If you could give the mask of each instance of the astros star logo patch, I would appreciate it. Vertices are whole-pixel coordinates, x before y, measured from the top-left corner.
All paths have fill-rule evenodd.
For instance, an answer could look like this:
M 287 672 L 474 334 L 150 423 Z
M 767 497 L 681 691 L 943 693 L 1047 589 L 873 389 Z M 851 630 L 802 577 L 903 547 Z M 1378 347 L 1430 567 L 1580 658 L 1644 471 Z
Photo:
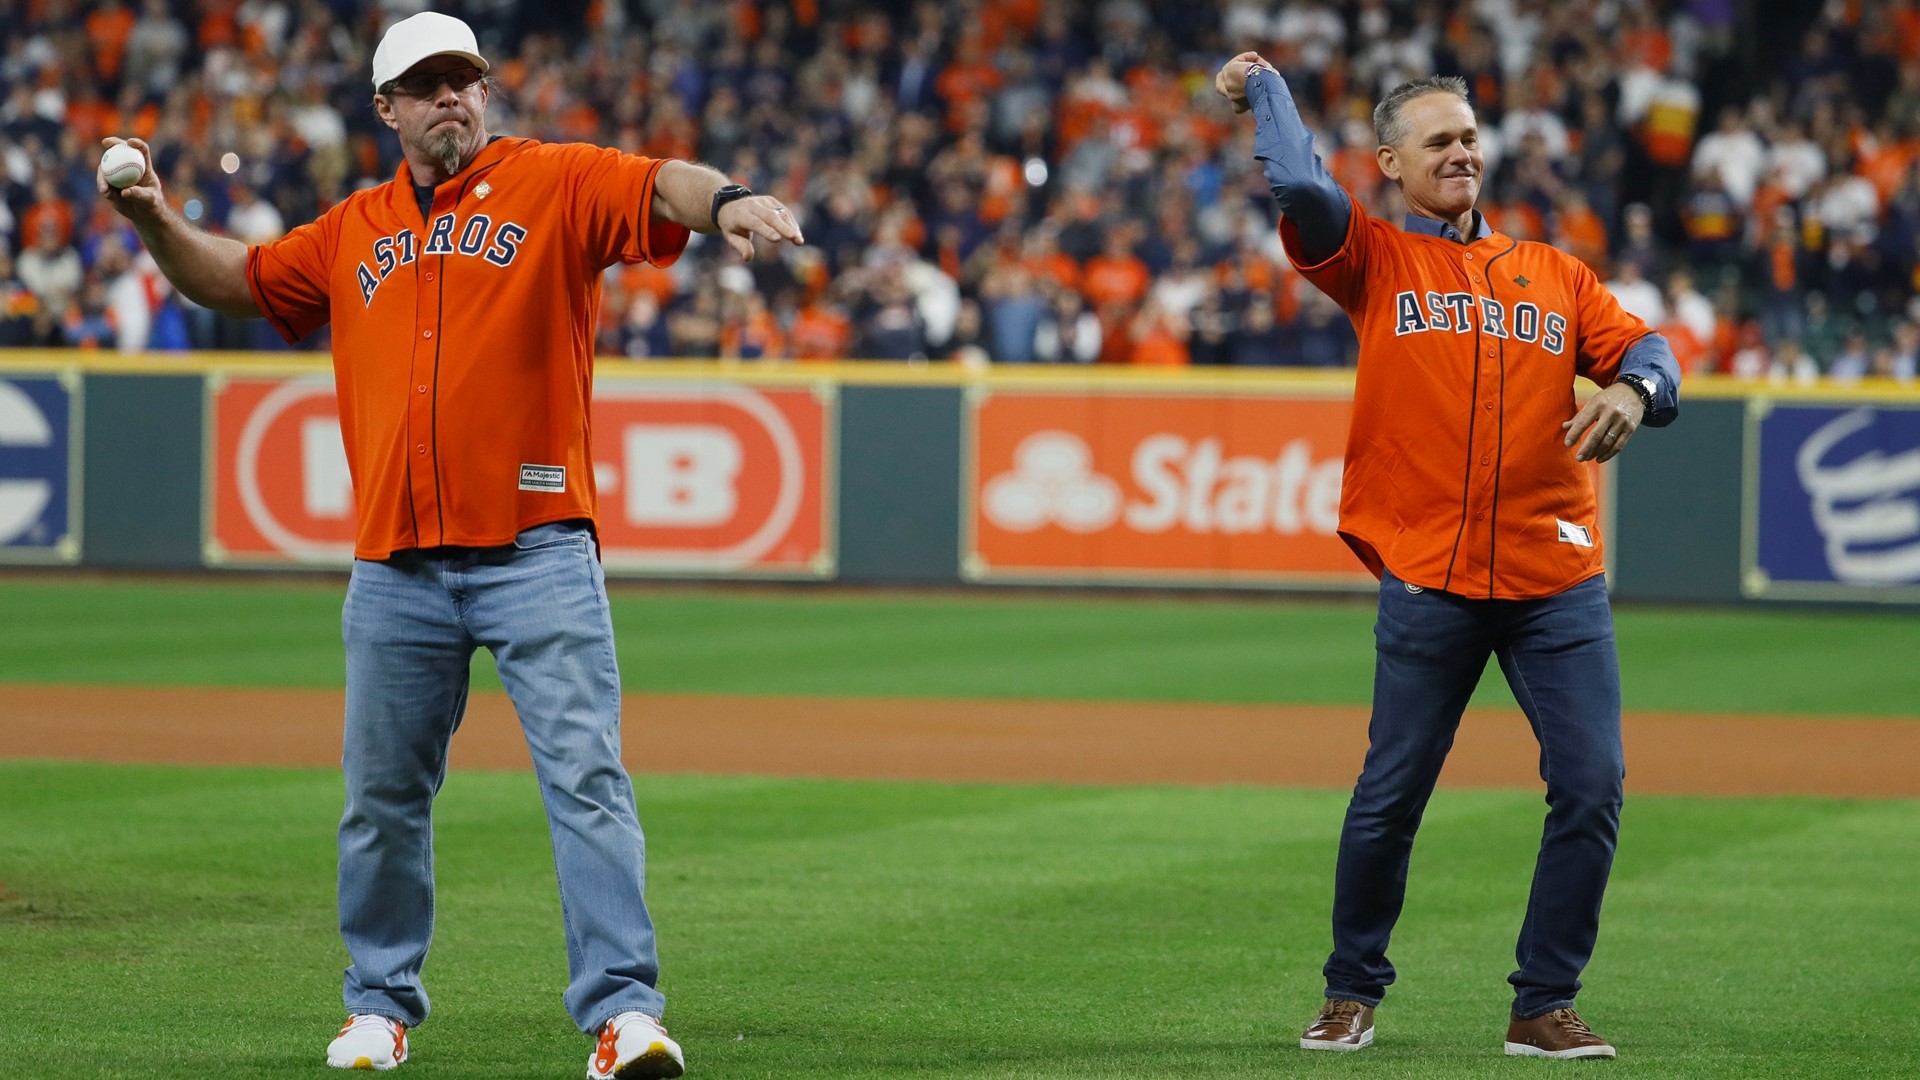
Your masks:
M 1519 276 L 1512 280 L 1521 287 L 1527 287 L 1530 283 L 1529 279 L 1523 276 Z

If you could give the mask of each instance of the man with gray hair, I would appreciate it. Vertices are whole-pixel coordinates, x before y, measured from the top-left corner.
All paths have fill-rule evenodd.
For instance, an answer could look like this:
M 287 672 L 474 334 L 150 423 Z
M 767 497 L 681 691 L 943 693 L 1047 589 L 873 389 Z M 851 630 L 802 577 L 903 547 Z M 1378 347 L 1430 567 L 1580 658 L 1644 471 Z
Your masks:
M 1396 975 L 1385 950 L 1402 908 L 1413 840 L 1460 720 L 1490 656 L 1496 657 L 1539 742 L 1549 809 L 1511 983 L 1515 991 L 1505 1042 L 1507 1054 L 1564 1058 L 1615 1056 L 1571 1007 L 1596 939 L 1601 903 L 1616 843 L 1624 774 L 1619 675 L 1590 466 L 1616 456 L 1641 424 L 1664 425 L 1677 415 L 1678 370 L 1666 341 L 1621 307 L 1584 265 L 1562 251 L 1498 234 L 1474 207 L 1485 170 L 1477 123 L 1461 78 L 1421 78 L 1394 88 L 1376 108 L 1377 164 L 1403 192 L 1408 213 L 1400 227 L 1375 219 L 1326 173 L 1283 79 L 1255 53 L 1244 53 L 1221 69 L 1215 87 L 1256 121 L 1255 150 L 1282 211 L 1280 238 L 1300 272 L 1346 311 L 1360 339 L 1360 350 L 1342 488 L 1339 534 L 1380 581 L 1370 745 L 1345 818 L 1335 875 L 1332 952 L 1324 968 L 1326 1002 L 1299 1042 L 1306 1049 L 1353 1051 L 1373 1043 L 1375 1010 Z M 1583 405 L 1574 396 L 1576 375 L 1604 386 Z

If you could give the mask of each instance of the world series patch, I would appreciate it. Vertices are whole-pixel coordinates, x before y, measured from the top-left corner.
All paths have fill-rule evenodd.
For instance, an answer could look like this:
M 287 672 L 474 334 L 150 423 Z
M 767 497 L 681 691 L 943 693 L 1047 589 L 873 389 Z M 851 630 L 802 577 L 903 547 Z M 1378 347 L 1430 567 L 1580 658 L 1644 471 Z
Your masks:
M 530 491 L 556 493 L 564 492 L 566 485 L 566 468 L 562 466 L 523 464 L 520 468 L 518 488 L 524 491 Z

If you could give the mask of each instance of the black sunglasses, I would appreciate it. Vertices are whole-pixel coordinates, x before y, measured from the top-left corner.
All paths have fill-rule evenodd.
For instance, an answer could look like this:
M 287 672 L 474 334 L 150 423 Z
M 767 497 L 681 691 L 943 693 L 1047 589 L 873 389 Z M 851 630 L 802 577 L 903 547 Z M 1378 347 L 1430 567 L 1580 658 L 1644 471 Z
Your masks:
M 483 77 L 483 72 L 468 64 L 443 72 L 421 72 L 390 81 L 386 86 L 385 92 L 389 97 L 396 90 L 410 97 L 423 98 L 431 96 L 443 82 L 456 93 L 465 90 Z

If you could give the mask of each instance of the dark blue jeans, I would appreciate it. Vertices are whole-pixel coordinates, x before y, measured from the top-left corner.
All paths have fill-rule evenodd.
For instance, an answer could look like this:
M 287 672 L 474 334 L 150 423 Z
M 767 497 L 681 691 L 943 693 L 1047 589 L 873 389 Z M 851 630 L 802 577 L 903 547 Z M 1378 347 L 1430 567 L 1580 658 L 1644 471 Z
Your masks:
M 1413 841 L 1465 708 L 1491 654 L 1496 657 L 1541 746 L 1540 768 L 1549 808 L 1526 913 L 1516 950 L 1514 1015 L 1529 1019 L 1572 1003 L 1597 937 L 1599 915 L 1616 843 L 1624 780 L 1619 672 L 1610 609 L 1603 578 L 1594 578 L 1550 598 L 1522 601 L 1470 599 L 1437 591 L 1417 591 L 1388 573 L 1382 581 L 1376 628 L 1377 663 L 1369 750 L 1346 815 L 1338 853 L 1333 914 L 1334 949 L 1324 969 L 1328 996 L 1378 1005 L 1396 973 L 1385 952 L 1403 904 Z

